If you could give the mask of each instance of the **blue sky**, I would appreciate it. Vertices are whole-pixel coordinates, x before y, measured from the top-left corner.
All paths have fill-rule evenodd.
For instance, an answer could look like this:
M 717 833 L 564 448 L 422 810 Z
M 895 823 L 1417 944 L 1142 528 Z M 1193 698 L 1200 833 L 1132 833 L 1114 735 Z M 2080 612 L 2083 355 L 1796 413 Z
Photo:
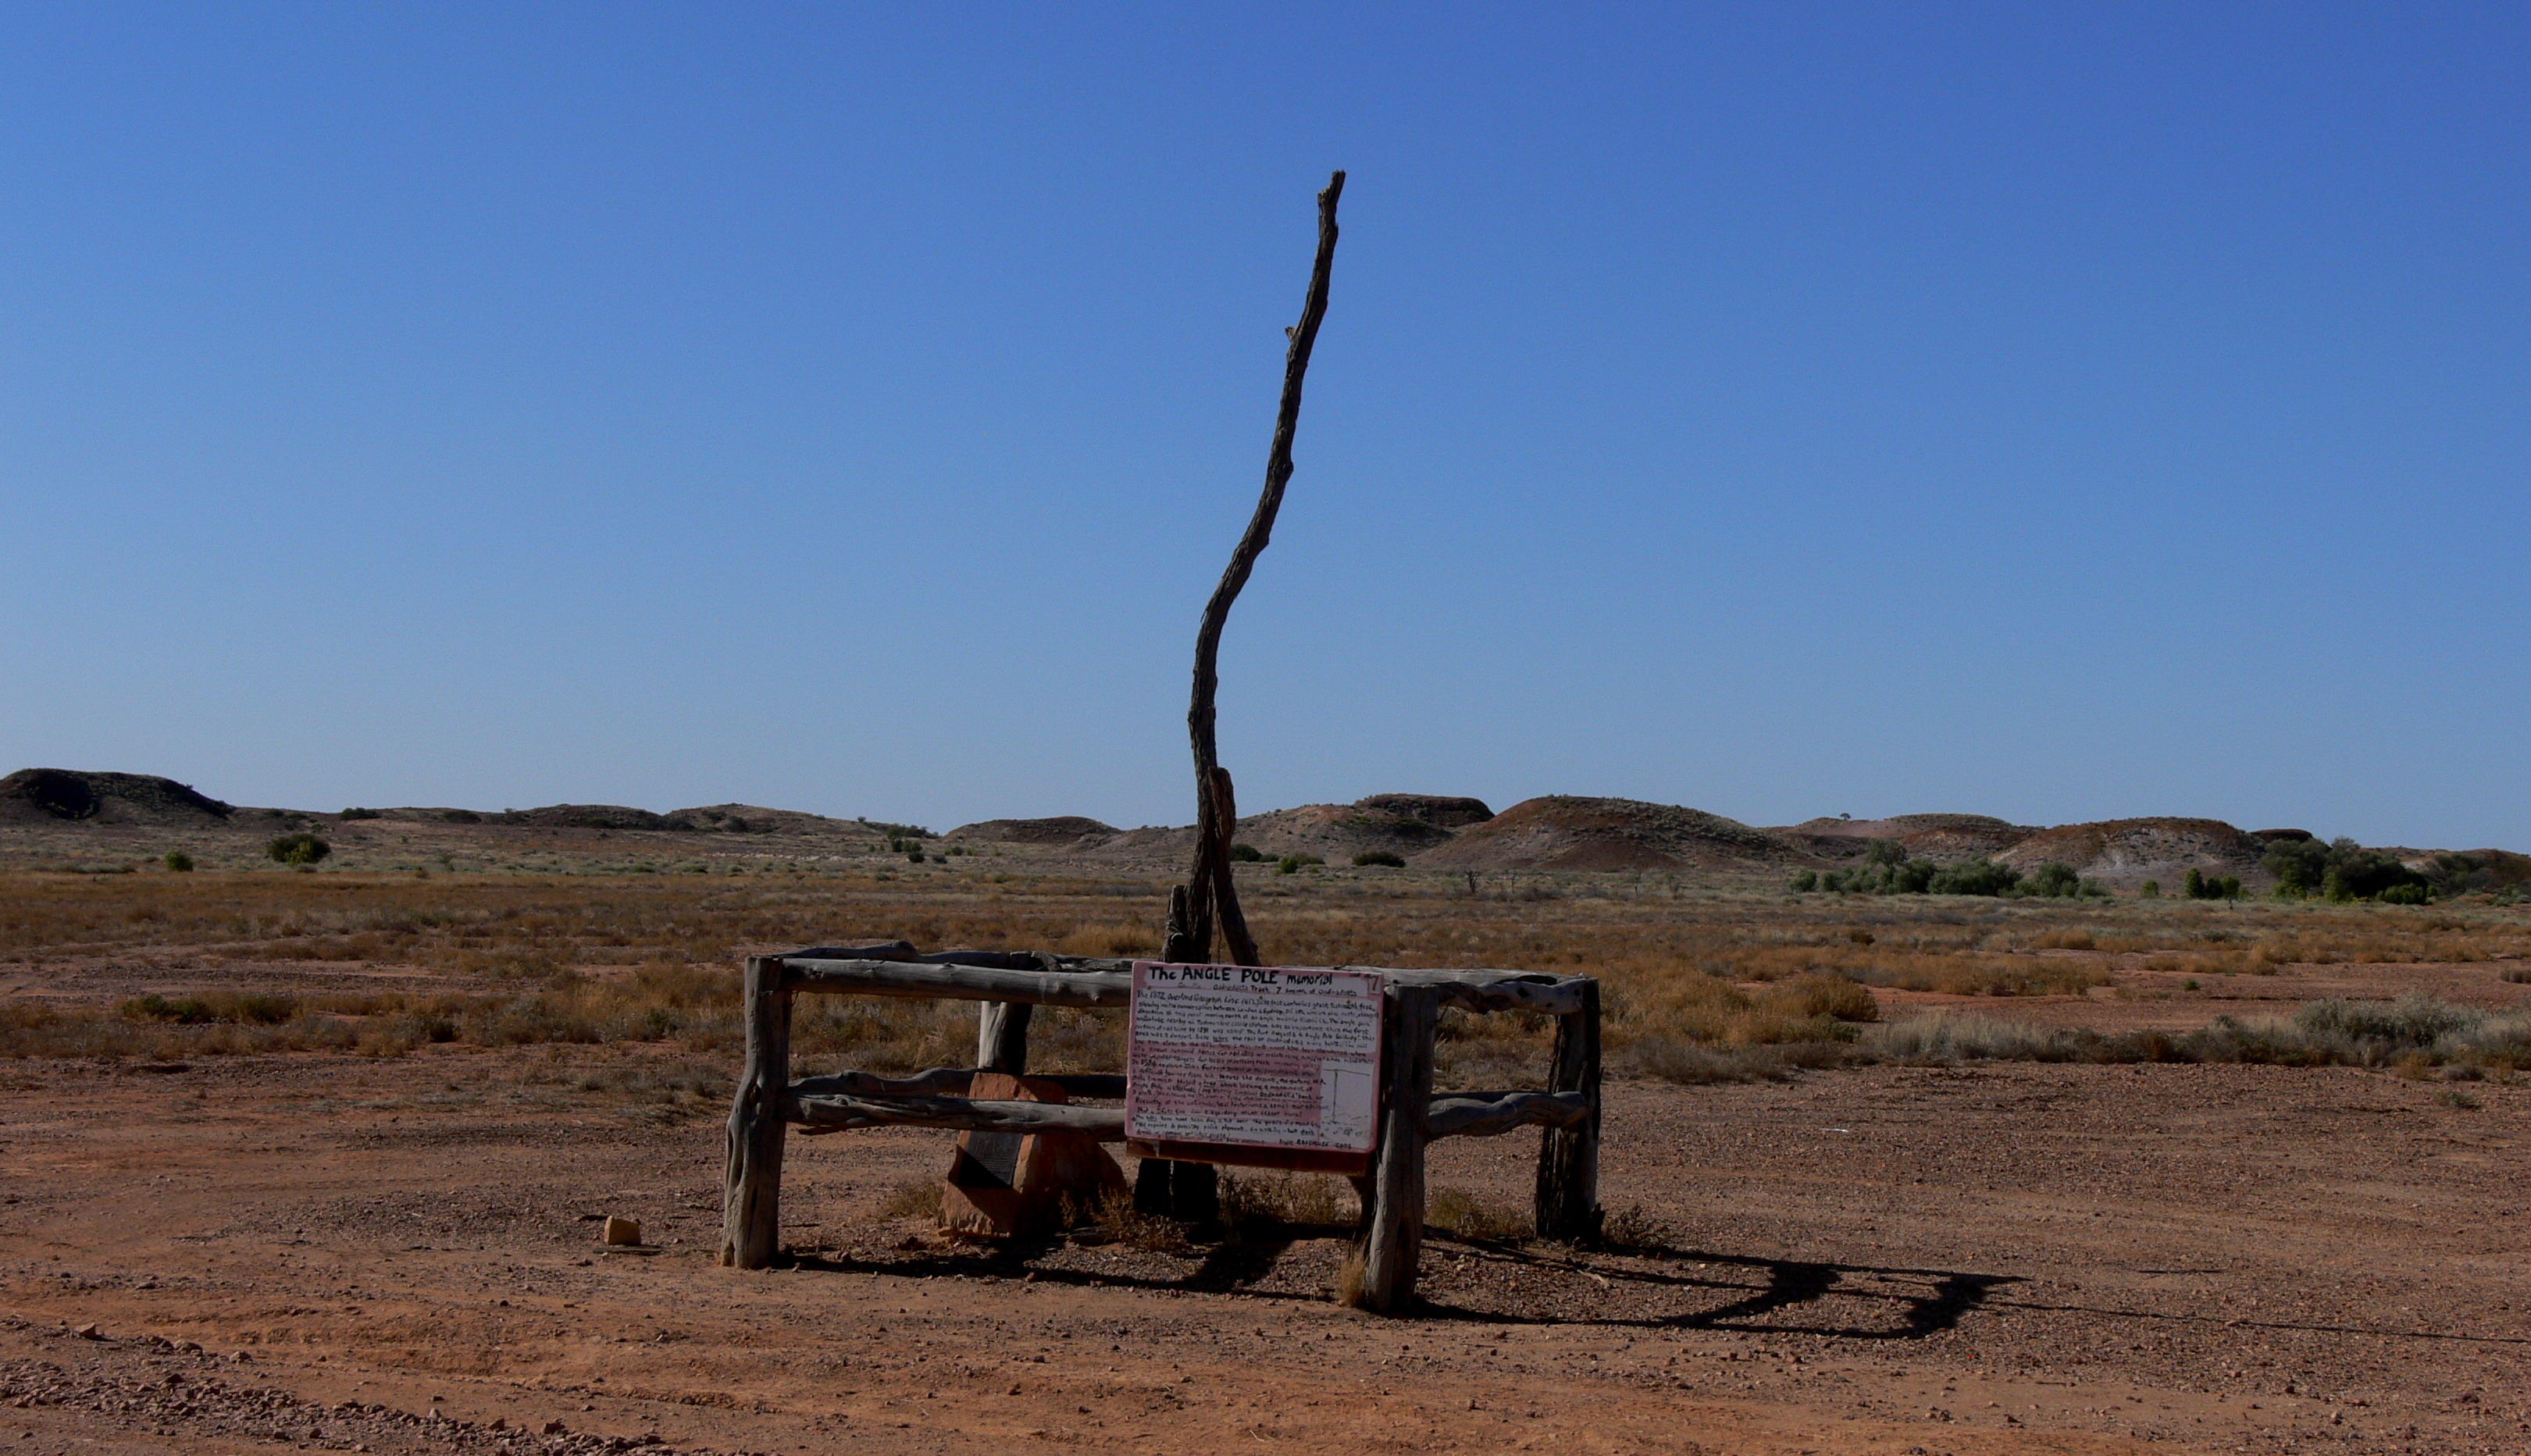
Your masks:
M 2500 6 L 15 6 L 0 22 L 0 763 L 162 771 L 243 804 L 680 805 L 735 800 L 944 825 L 986 815 L 1083 812 L 1129 824 L 1191 818 L 1182 711 L 1196 616 L 1254 499 L 1326 171 L 1348 168 L 1343 239 L 1281 529 L 1233 619 L 1223 656 L 1222 752 L 1251 810 L 1386 791 L 1608 794 L 1687 804 L 1757 822 L 1943 810 L 2042 822 L 2178 812 L 2408 844 L 2529 847 L 2531 333 L 2531 17 Z

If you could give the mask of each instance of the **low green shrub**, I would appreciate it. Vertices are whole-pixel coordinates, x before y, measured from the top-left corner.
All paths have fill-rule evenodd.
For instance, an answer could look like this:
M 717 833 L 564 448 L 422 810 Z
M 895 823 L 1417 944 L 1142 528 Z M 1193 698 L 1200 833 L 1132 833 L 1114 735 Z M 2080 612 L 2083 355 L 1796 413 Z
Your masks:
M 1404 868 L 1405 862 L 1401 857 L 1391 852 L 1375 850 L 1358 854 L 1353 857 L 1352 863 L 1355 868 Z
M 331 846 L 312 832 L 301 831 L 278 836 L 267 844 L 267 856 L 277 863 L 294 866 L 311 866 L 330 856 Z
M 181 850 L 171 850 L 166 853 L 162 861 L 166 869 L 175 872 L 193 872 L 197 868 L 195 860 L 187 853 Z

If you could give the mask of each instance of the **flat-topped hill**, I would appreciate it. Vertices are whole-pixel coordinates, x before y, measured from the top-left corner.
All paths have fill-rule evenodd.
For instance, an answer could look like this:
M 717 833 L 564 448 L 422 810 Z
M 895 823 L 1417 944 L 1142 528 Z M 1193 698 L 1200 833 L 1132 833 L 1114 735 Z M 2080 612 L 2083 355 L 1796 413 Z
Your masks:
M 1475 868 L 1613 869 L 1750 867 L 1792 859 L 1798 851 L 1784 837 L 1695 809 L 1619 799 L 1547 796 L 1518 803 L 1490 819 L 1465 829 L 1418 862 L 1429 866 Z
M 994 819 L 958 826 L 943 837 L 949 840 L 1012 844 L 1085 846 L 1099 843 L 1121 832 L 1114 826 L 1087 816 L 1063 815 L 1050 817 Z
M 1830 860 L 1862 854 L 1865 840 L 1895 840 L 1910 856 L 1946 864 L 1997 854 L 2040 832 L 2035 826 L 2017 825 L 1994 816 L 1964 813 L 1913 813 L 1875 819 L 1814 818 L 1795 825 L 1770 830 Z

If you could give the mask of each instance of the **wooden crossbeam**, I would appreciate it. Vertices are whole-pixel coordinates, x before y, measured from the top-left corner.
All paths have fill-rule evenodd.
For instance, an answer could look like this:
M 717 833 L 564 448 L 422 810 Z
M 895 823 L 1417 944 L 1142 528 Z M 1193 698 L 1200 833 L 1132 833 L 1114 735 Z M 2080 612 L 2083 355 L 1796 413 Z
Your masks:
M 1555 1128 L 1578 1128 L 1589 1121 L 1594 1103 L 1589 1093 L 1519 1091 L 1442 1094 L 1432 1099 L 1426 1117 L 1427 1138 L 1461 1136 L 1489 1137 L 1532 1125 Z

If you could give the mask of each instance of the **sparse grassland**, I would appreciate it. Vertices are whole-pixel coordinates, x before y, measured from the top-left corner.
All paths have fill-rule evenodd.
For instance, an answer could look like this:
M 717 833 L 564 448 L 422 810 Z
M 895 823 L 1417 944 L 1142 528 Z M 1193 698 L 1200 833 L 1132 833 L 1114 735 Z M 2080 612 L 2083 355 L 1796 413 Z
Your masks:
M 2515 1021 L 2464 1010 L 2433 1036 L 2392 1038 L 2287 1018 L 2208 1020 L 2188 1035 L 2035 1028 L 2014 1017 L 1964 1019 L 1943 1003 L 1973 997 L 1980 1006 L 2175 994 L 2170 984 L 2324 967 L 2480 967 L 2491 991 L 2518 979 L 2531 952 L 2531 920 L 2516 906 L 2356 907 L 2224 902 L 1799 897 L 1619 875 L 1494 877 L 1474 894 L 1456 877 L 1277 875 L 1262 865 L 1248 883 L 1254 923 L 1270 957 L 1296 964 L 1473 965 L 1591 973 L 1607 985 L 1608 1046 L 1618 1071 L 1692 1083 L 1778 1077 L 1798 1067 L 1950 1056 L 2386 1063 L 2399 1058 L 2503 1071 L 2531 1063 Z M 735 967 L 746 953 L 865 937 L 1124 956 L 1155 952 L 1160 885 L 1134 880 L 1004 875 L 910 883 L 873 874 L 412 876 L 206 870 L 182 874 L 0 874 L 0 1055 L 161 1058 L 325 1049 L 397 1057 L 430 1045 L 656 1042 L 717 1057 L 736 1046 Z M 799 1011 L 794 1042 L 805 1063 L 891 1070 L 963 1063 L 973 1042 L 972 1010 L 957 1004 L 813 997 Z M 1536 1018 L 1450 1016 L 1443 1024 L 1444 1078 L 1498 1085 L 1538 1064 L 1546 1030 Z M 1033 1048 L 1042 1070 L 1112 1069 L 1120 1057 L 1118 1016 L 1060 1010 L 1040 1018 Z

